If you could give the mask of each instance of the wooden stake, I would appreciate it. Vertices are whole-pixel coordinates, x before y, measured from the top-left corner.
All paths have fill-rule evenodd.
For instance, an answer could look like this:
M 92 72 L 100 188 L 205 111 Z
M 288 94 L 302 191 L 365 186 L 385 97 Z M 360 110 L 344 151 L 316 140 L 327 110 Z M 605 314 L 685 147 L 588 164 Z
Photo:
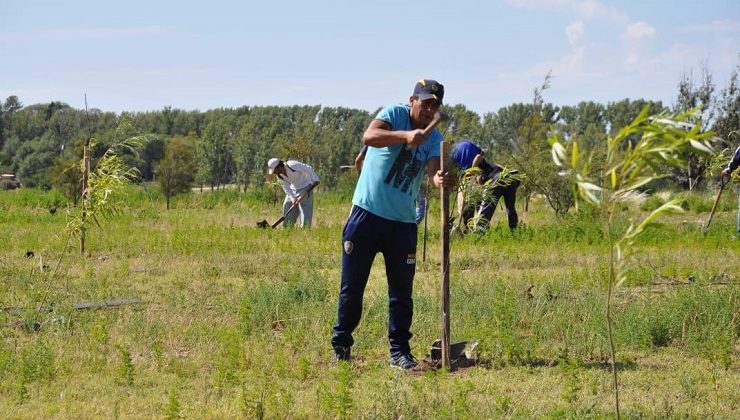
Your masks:
M 86 144 L 83 149 L 83 167 L 82 190 L 82 218 L 80 236 L 80 253 L 84 255 L 85 249 L 86 209 L 89 203 L 88 185 L 90 161 L 88 144 Z
M 84 257 L 85 247 L 86 214 L 89 198 L 88 185 L 90 165 L 89 146 L 90 145 L 91 129 L 86 93 L 85 92 L 84 98 L 88 131 L 88 137 L 85 142 L 83 149 L 83 165 L 82 192 L 81 209 L 82 213 L 80 231 L 80 252 Z
M 428 220 L 429 196 L 429 182 L 427 181 L 424 186 L 425 190 L 424 191 L 424 201 L 425 205 L 424 212 L 423 243 L 423 247 L 422 262 L 426 262 L 427 235 L 428 226 L 427 222 Z
M 450 356 L 450 342 L 449 291 L 449 201 L 449 189 L 443 186 L 440 188 L 441 194 L 441 218 L 442 262 L 441 266 L 442 282 L 442 325 L 441 348 L 441 356 L 442 368 L 451 369 Z M 446 140 L 440 143 L 440 169 L 444 173 L 447 169 L 446 161 L 448 153 Z

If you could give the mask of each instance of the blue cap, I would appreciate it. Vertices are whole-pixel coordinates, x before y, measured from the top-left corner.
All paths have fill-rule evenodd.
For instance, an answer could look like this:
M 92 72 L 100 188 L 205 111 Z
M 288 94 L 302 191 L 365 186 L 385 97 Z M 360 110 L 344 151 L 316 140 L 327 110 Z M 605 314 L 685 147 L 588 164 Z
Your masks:
M 415 86 L 414 91 L 412 96 L 417 97 L 423 101 L 429 99 L 436 99 L 441 105 L 443 100 L 444 94 L 444 86 L 436 81 L 429 79 L 421 79 Z
M 461 168 L 465 170 L 470 168 L 476 155 L 483 153 L 482 149 L 470 141 L 465 140 L 455 143 L 449 157 Z

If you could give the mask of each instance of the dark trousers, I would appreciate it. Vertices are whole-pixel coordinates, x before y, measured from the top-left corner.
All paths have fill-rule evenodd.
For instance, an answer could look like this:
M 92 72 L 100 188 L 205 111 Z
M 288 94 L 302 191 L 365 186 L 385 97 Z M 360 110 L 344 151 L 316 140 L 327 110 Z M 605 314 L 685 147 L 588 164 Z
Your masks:
M 354 342 L 352 333 L 360 322 L 364 293 L 373 261 L 377 253 L 382 253 L 385 261 L 389 300 L 389 312 L 388 333 L 391 355 L 402 353 L 406 354 L 410 353 L 409 341 L 412 335 L 410 329 L 413 313 L 412 287 L 415 271 L 417 235 L 417 224 L 393 221 L 379 217 L 354 205 L 343 231 L 343 250 L 341 284 L 339 297 L 337 321 L 333 328 L 332 343 L 334 347 L 351 347 Z
M 508 222 L 509 228 L 514 229 L 518 224 L 518 215 L 515 208 L 516 198 L 516 192 L 520 182 L 515 181 L 505 186 L 496 186 L 492 191 L 490 201 L 484 201 L 478 205 L 467 207 L 463 214 L 463 220 L 467 223 L 468 220 L 479 213 L 484 220 L 490 223 L 498 204 L 499 200 L 503 197 L 505 206 L 507 211 Z M 478 207 L 477 212 L 474 208 Z

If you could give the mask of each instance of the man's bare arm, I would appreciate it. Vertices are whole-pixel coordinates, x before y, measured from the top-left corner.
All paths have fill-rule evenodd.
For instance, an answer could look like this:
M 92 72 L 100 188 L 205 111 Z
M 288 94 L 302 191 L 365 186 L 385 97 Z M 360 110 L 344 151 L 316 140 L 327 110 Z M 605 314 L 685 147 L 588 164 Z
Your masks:
M 408 144 L 415 147 L 423 143 L 426 139 L 423 135 L 423 130 L 418 129 L 407 131 L 392 131 L 390 124 L 384 121 L 376 119 L 372 121 L 366 130 L 363 135 L 363 144 L 373 147 L 385 147 L 398 144 Z

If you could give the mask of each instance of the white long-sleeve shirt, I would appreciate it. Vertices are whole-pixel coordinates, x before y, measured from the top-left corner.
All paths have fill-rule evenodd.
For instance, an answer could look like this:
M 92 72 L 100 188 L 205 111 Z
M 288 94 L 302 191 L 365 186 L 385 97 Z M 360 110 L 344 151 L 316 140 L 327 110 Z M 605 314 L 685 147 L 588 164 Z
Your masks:
M 306 188 L 315 182 L 319 181 L 319 178 L 311 166 L 301 162 L 293 160 L 289 160 L 285 162 L 285 169 L 286 173 L 278 175 L 278 178 L 281 182 L 284 190 L 287 195 L 294 199 L 298 198 L 298 191 Z

